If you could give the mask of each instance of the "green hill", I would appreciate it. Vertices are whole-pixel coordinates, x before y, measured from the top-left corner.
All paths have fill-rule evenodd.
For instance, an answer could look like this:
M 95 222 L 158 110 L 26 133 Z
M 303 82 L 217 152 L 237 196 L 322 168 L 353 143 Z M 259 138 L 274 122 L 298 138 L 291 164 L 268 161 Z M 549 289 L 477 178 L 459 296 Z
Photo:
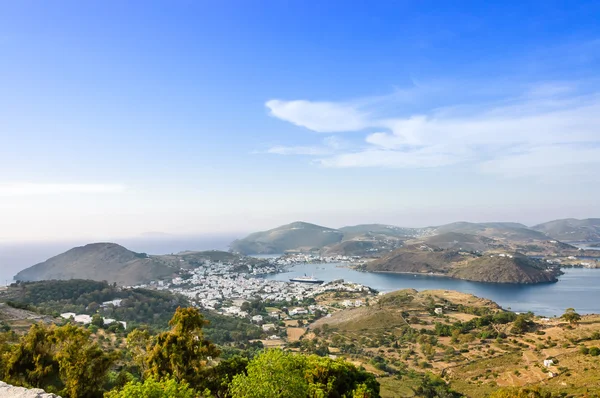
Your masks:
M 530 284 L 550 282 L 556 282 L 560 272 L 552 268 L 548 268 L 545 264 L 540 261 L 518 254 L 495 254 L 491 255 L 486 255 L 469 261 L 466 265 L 454 268 L 449 272 L 449 276 L 456 278 L 482 282 L 499 283 L 511 283 Z
M 427 248 L 405 247 L 396 250 L 384 256 L 380 259 L 367 263 L 364 268 L 368 271 L 381 272 L 412 273 L 446 273 L 452 268 L 452 264 L 467 260 L 470 256 L 461 254 L 457 251 Z
M 494 249 L 505 249 L 507 245 L 502 242 L 495 239 L 483 236 L 456 232 L 447 232 L 431 236 L 423 240 L 424 244 L 431 245 L 444 249 L 463 250 L 470 251 L 478 251 L 482 252 Z
M 600 218 L 578 219 L 563 219 L 551 221 L 534 226 L 531 228 L 543 233 L 552 238 L 558 240 L 570 242 L 596 242 L 600 241 Z
M 417 273 L 428 273 L 441 274 L 453 278 L 484 282 L 525 284 L 551 282 L 557 281 L 557 276 L 561 273 L 556 269 L 548 266 L 540 260 L 535 260 L 520 254 L 497 253 L 480 256 L 454 250 L 434 248 L 423 246 L 421 247 L 407 247 L 396 250 L 380 259 L 367 263 L 363 266 L 364 270 L 376 272 Z
M 393 237 L 406 238 L 418 236 L 422 234 L 422 228 L 406 228 L 388 225 L 378 224 L 361 224 L 359 225 L 342 227 L 338 230 L 344 233 L 344 240 L 348 240 L 358 236 L 367 235 L 383 235 Z
M 343 237 L 343 233 L 338 230 L 303 222 L 295 222 L 266 231 L 253 233 L 242 239 L 234 241 L 230 246 L 232 251 L 244 254 L 274 254 L 283 253 L 287 251 L 308 251 L 321 249 L 322 247 L 340 242 Z
M 15 276 L 15 280 L 28 281 L 76 279 L 106 280 L 111 283 L 115 282 L 124 285 L 147 282 L 167 277 L 173 274 L 174 269 L 163 262 L 156 256 L 149 256 L 143 253 L 136 253 L 114 243 L 93 243 L 81 247 L 77 247 L 26 269 L 20 272 Z
M 520 223 L 504 222 L 474 223 L 466 222 L 457 222 L 435 227 L 434 227 L 431 233 L 436 235 L 452 232 L 484 236 L 490 238 L 512 240 L 547 240 L 548 238 L 544 233 L 530 228 Z

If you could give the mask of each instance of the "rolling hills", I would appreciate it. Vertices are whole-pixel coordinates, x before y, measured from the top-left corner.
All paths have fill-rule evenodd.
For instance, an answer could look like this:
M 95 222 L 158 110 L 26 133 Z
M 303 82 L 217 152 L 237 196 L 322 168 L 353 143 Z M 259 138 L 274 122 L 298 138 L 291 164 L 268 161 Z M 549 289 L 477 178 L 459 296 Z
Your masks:
M 152 281 L 171 278 L 179 269 L 192 269 L 207 261 L 214 262 L 234 262 L 241 260 L 240 256 L 233 253 L 220 251 L 188 251 L 177 254 L 159 255 L 148 255 L 144 253 L 136 253 L 114 243 L 95 243 L 76 247 L 36 265 L 23 270 L 15 276 L 15 280 L 28 281 L 86 279 L 98 281 L 105 281 L 122 285 L 133 285 L 145 283 Z M 262 261 L 250 258 L 245 258 L 239 265 L 239 272 L 246 272 L 248 268 L 243 265 Z
M 600 218 L 578 219 L 569 218 L 571 219 L 564 219 L 556 220 L 533 226 L 532 229 L 539 231 L 554 239 L 569 242 L 600 242 Z
M 565 245 L 561 241 L 600 241 L 600 219 L 575 220 L 568 219 L 555 221 L 530 228 L 523 224 L 511 222 L 488 222 L 484 223 L 458 222 L 443 225 L 420 228 L 406 228 L 382 224 L 363 224 L 335 229 L 302 222 L 296 222 L 278 227 L 267 231 L 254 233 L 231 243 L 230 247 L 232 251 L 244 254 L 277 254 L 289 251 L 318 252 L 327 255 L 357 255 L 377 257 L 400 247 L 405 243 L 409 245 L 421 243 L 442 248 L 484 252 L 490 250 L 520 251 L 533 255 L 562 254 L 572 255 L 578 248 Z
M 409 273 L 429 273 L 447 276 L 447 277 L 481 282 L 525 284 L 556 282 L 560 271 L 541 262 L 519 254 L 488 254 L 481 256 L 455 250 L 434 248 L 423 246 L 419 247 L 403 247 L 376 260 L 367 263 L 362 266 L 364 270 L 374 272 Z
M 341 241 L 343 237 L 343 233 L 341 231 L 312 224 L 303 222 L 296 222 L 285 225 L 263 232 L 258 232 L 251 234 L 245 238 L 234 241 L 230 246 L 232 251 L 244 254 L 275 254 L 282 253 L 293 250 L 300 250 L 307 251 L 320 249 L 325 246 L 337 243 Z

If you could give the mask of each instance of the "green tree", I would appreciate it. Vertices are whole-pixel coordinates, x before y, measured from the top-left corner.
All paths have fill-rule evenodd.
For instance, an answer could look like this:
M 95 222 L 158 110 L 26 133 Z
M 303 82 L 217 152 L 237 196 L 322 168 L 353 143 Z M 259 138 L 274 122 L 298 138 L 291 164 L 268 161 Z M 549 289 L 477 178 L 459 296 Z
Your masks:
M 104 326 L 104 321 L 103 317 L 99 314 L 94 314 L 92 317 L 91 324 L 99 328 L 103 328 Z
M 148 367 L 147 374 L 152 375 L 159 379 L 165 377 L 171 377 L 180 382 L 186 382 L 195 387 L 200 385 L 202 381 L 202 373 L 209 359 L 219 356 L 219 351 L 214 344 L 204 338 L 202 328 L 208 323 L 196 308 L 186 308 L 179 307 L 170 322 L 171 330 L 160 334 L 156 338 L 154 344 L 148 351 L 146 362 Z
M 158 381 L 152 377 L 148 377 L 143 383 L 139 382 L 129 382 L 121 389 L 112 391 L 104 395 L 105 398 L 193 398 L 197 396 L 186 382 L 180 383 L 173 379 L 165 379 Z
M 305 356 L 287 354 L 280 350 L 273 349 L 271 350 L 266 350 L 249 363 L 247 370 L 247 374 L 239 374 L 234 377 L 230 386 L 230 391 L 231 395 L 237 398 L 262 398 L 266 397 L 275 398 L 306 398 L 308 395 L 308 384 L 304 377 L 303 373 L 306 363 Z
M 516 334 L 521 334 L 526 333 L 529 329 L 531 325 L 531 323 L 525 315 L 521 314 L 520 313 L 515 320 L 511 329 L 511 333 Z
M 21 337 L 20 341 L 12 350 L 10 354 L 6 355 L 5 362 L 4 379 L 9 383 L 30 388 L 41 388 L 45 389 L 49 386 L 55 386 L 62 389 L 63 384 L 59 377 L 59 365 L 55 358 L 53 346 L 50 336 L 50 329 L 41 323 L 32 325 L 28 333 Z
M 331 398 L 352 397 L 368 397 L 370 398 L 379 397 L 379 385 L 374 375 L 363 370 L 357 368 L 352 364 L 342 359 L 332 360 L 329 358 L 310 355 L 306 360 L 305 378 L 309 386 L 309 396 L 314 397 L 327 397 Z
M 56 347 L 55 357 L 59 365 L 59 374 L 65 385 L 63 394 L 73 398 L 102 397 L 102 386 L 106 379 L 107 373 L 114 360 L 112 356 L 107 354 L 95 343 L 91 342 L 89 332 L 77 326 L 68 324 L 60 328 L 55 328 L 52 339 Z
M 580 314 L 576 313 L 574 308 L 567 308 L 565 312 L 561 317 L 564 320 L 568 322 L 572 325 L 577 325 L 581 318 Z
M 54 325 L 49 327 L 40 323 L 32 326 L 27 334 L 23 336 L 10 353 L 6 356 L 5 379 L 10 383 L 27 387 L 41 388 L 69 398 L 93 398 L 102 396 L 102 387 L 106 379 L 108 370 L 113 362 L 113 358 L 102 350 L 96 343 L 91 340 L 89 331 L 77 326 L 69 324 L 59 327 Z
M 236 375 L 245 373 L 249 362 L 247 358 L 237 355 L 230 358 L 220 361 L 218 365 L 211 368 L 205 371 L 204 376 L 205 384 L 201 387 L 208 389 L 217 398 L 229 397 L 229 386 L 231 382 Z
M 325 357 L 320 357 L 316 355 L 306 356 L 289 353 L 279 350 L 266 350 L 250 362 L 247 368 L 247 374 L 242 373 L 235 376 L 230 386 L 230 394 L 237 398 L 279 397 L 350 398 L 379 398 L 379 384 L 373 375 L 341 359 L 335 360 Z

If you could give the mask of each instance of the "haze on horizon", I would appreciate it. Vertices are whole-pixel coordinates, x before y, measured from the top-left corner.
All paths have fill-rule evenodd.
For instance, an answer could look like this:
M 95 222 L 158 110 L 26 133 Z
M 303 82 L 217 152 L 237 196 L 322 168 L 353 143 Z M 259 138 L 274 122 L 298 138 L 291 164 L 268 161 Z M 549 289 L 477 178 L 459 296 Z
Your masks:
M 134 238 L 152 230 L 177 235 L 238 234 L 267 229 L 298 220 L 334 227 L 376 222 L 416 228 L 458 221 L 513 221 L 531 225 L 560 218 L 600 217 L 600 42 L 600 3 L 592 1 L 465 2 L 459 5 L 435 2 L 281 2 L 277 1 L 245 2 L 84 2 L 61 0 L 50 3 L 27 1 L 0 3 L 0 87 L 0 241 Z

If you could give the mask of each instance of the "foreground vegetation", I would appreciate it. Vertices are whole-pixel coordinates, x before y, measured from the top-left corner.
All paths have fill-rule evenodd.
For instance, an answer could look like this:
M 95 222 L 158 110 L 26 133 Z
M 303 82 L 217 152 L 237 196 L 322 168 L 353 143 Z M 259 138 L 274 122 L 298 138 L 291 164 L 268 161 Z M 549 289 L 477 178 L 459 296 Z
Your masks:
M 169 330 L 153 336 L 144 330 L 136 329 L 126 337 L 127 345 L 119 350 L 105 350 L 91 338 L 91 331 L 69 324 L 63 326 L 36 324 L 21 338 L 10 332 L 1 335 L 0 344 L 1 354 L 0 371 L 6 382 L 19 386 L 40 388 L 69 398 L 100 397 L 104 395 L 108 397 L 247 397 L 379 397 L 379 384 L 373 375 L 343 360 L 334 360 L 313 355 L 305 356 L 277 350 L 262 351 L 252 358 L 237 356 L 223 360 L 218 359 L 220 351 L 213 343 L 204 338 L 203 331 L 206 322 L 198 310 L 193 308 L 178 308 L 171 321 Z
M 542 318 L 503 310 L 491 301 L 452 291 L 426 291 L 404 290 L 377 296 L 369 292 L 331 292 L 312 298 L 310 302 L 270 303 L 257 300 L 243 303 L 242 308 L 251 315 L 263 315 L 275 311 L 283 316 L 275 339 L 247 319 L 225 316 L 191 308 L 187 299 L 168 292 L 122 289 L 101 282 L 79 281 L 50 281 L 14 285 L 0 297 L 0 353 L 0 379 L 17 385 L 43 388 L 66 397 L 172 397 L 262 397 L 266 396 L 297 397 L 521 397 L 599 396 L 600 385 L 600 316 L 583 316 L 568 308 L 562 318 Z M 92 315 L 92 324 L 84 328 L 52 316 L 69 309 Z M 320 310 L 289 318 L 285 307 L 306 306 L 311 303 L 333 314 L 327 317 Z M 102 317 L 115 314 L 129 321 L 127 329 L 103 324 Z M 120 307 L 98 305 L 116 297 L 123 298 Z M 362 307 L 346 308 L 344 303 L 362 301 Z

